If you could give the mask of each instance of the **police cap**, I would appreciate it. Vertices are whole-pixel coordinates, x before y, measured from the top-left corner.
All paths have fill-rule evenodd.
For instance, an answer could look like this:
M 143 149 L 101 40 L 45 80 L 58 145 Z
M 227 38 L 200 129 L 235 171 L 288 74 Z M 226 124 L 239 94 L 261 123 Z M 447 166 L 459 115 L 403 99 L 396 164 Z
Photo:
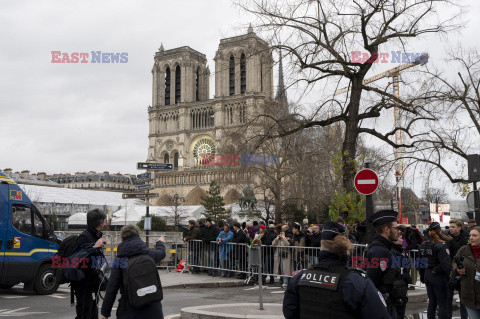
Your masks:
M 345 232 L 345 228 L 341 225 L 335 222 L 331 221 L 330 221 L 325 224 L 325 225 L 321 234 L 321 239 L 324 240 L 333 240 L 337 235 Z
M 369 219 L 369 221 L 372 225 L 374 227 L 380 226 L 388 223 L 397 221 L 397 217 L 398 213 L 392 210 L 381 210 L 372 215 Z
M 441 229 L 441 227 L 439 223 L 437 222 L 433 222 L 429 225 L 428 230 L 430 231 L 434 231 L 440 229 Z

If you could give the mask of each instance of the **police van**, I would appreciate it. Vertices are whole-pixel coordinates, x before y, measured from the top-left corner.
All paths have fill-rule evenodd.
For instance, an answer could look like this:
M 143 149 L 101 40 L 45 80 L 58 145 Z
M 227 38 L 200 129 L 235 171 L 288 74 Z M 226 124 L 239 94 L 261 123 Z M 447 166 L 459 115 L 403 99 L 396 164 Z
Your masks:
M 25 193 L 11 178 L 0 172 L 0 288 L 8 289 L 20 283 L 24 283 L 24 290 L 33 290 L 38 294 L 50 294 L 55 292 L 58 287 L 55 271 L 51 269 L 51 258 L 57 251 L 60 241 L 53 233 L 53 224 L 48 225 L 45 219 Z

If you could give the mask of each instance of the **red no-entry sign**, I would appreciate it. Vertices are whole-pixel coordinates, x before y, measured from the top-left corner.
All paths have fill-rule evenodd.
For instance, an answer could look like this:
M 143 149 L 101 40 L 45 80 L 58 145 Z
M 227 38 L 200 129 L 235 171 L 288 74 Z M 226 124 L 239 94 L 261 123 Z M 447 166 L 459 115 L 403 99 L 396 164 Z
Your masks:
M 378 176 L 373 170 L 367 169 L 363 169 L 356 174 L 354 181 L 355 187 L 357 191 L 365 195 L 369 195 L 376 191 L 377 188 L 379 183 L 378 180 Z

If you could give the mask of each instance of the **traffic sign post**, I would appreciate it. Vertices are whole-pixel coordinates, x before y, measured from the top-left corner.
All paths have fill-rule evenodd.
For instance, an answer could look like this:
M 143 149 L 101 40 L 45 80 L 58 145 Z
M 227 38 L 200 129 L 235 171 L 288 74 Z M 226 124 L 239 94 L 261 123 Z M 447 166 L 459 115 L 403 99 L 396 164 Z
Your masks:
M 152 176 L 150 172 L 146 173 L 140 174 L 137 175 L 137 179 L 140 181 L 150 181 L 152 180 Z
M 133 199 L 131 198 L 140 199 L 152 198 L 156 198 L 160 196 L 159 195 L 158 193 L 148 193 L 150 194 L 142 193 L 125 193 L 121 195 L 123 199 Z
M 149 190 L 153 188 L 151 184 L 144 184 L 146 185 L 141 185 L 137 186 L 137 189 L 140 190 Z
M 375 192 L 378 187 L 379 182 L 378 180 L 378 176 L 374 171 L 367 168 L 360 171 L 356 174 L 354 181 L 355 181 L 355 187 L 357 191 L 365 195 L 369 195 Z M 367 167 L 369 166 L 369 163 L 367 163 Z
M 167 163 L 159 163 L 149 162 L 151 163 L 143 162 L 138 162 L 137 165 L 137 169 L 159 170 L 172 169 L 173 169 L 173 164 Z
M 373 214 L 373 199 L 371 194 L 375 192 L 378 187 L 378 175 L 374 171 L 369 169 L 370 163 L 366 162 L 365 164 L 366 168 L 358 172 L 355 177 L 354 182 L 355 187 L 357 191 L 365 195 L 366 195 L 366 220 L 368 221 Z M 367 222 L 367 227 L 366 240 L 370 241 L 373 237 L 373 233 L 374 231 L 372 223 Z

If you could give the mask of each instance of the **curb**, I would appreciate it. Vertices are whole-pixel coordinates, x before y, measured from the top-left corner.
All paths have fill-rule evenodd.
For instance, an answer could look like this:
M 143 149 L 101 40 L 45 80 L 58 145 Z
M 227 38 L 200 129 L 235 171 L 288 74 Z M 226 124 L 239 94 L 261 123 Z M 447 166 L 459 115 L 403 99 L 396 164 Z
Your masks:
M 238 282 L 223 282 L 197 283 L 193 283 L 177 284 L 164 287 L 163 288 L 163 289 L 184 288 L 208 288 L 227 287 L 231 287 L 248 286 L 242 281 Z
M 417 291 L 414 293 L 406 295 L 408 296 L 408 302 L 415 303 L 422 303 L 428 301 L 428 296 L 426 291 Z
M 270 308 L 270 311 L 266 310 L 262 310 L 263 314 L 258 313 L 258 311 L 253 312 L 249 311 L 242 313 L 234 313 L 229 311 L 235 311 L 235 309 L 231 309 L 240 307 L 244 309 L 250 309 L 253 307 L 255 308 L 259 305 L 255 303 L 242 303 L 238 304 L 222 304 L 198 306 L 194 307 L 189 307 L 181 309 L 181 319 L 229 319 L 233 318 L 266 319 L 275 319 L 284 318 L 283 314 L 281 314 L 282 304 L 265 303 L 263 307 Z M 271 312 L 272 308 L 278 308 L 277 312 Z

